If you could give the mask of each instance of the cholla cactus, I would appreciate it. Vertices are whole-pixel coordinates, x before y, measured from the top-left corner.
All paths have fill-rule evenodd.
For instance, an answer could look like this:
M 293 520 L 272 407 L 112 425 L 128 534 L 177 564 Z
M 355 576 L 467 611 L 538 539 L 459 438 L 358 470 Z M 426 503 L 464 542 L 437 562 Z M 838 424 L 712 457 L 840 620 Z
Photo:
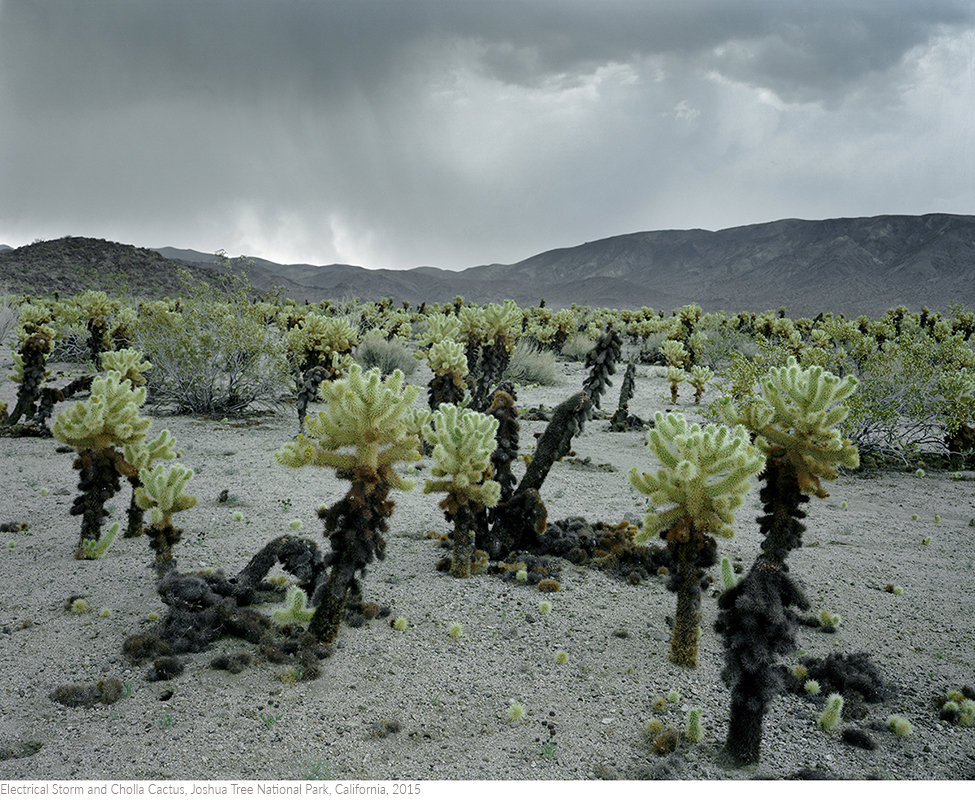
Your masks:
M 483 310 L 482 330 L 485 341 L 489 344 L 493 343 L 505 347 L 509 353 L 521 331 L 524 314 L 513 300 L 507 299 L 501 305 L 492 303 Z
M 465 386 L 464 379 L 468 372 L 468 365 L 463 345 L 451 339 L 446 339 L 433 344 L 427 353 L 428 363 L 434 375 L 429 384 L 429 407 L 434 410 L 444 403 L 460 403 L 465 395 Z
M 848 410 L 842 403 L 856 389 L 857 381 L 852 375 L 842 379 L 816 365 L 803 370 L 791 356 L 785 368 L 772 368 L 760 384 L 761 397 L 740 412 L 735 411 L 727 399 L 719 405 L 720 414 L 731 424 L 741 424 L 757 434 L 756 445 L 770 456 L 775 455 L 791 463 L 801 490 L 823 498 L 828 496 L 819 479 L 833 480 L 838 476 L 834 468 L 839 465 L 853 468 L 859 465 L 859 457 L 856 447 L 841 436 L 836 426 L 846 418 Z
M 674 366 L 667 366 L 666 378 L 671 387 L 671 403 L 677 403 L 678 399 L 678 386 L 687 379 L 687 374 L 683 368 Z
M 322 382 L 335 380 L 343 375 L 353 362 L 352 352 L 358 344 L 358 333 L 348 320 L 342 317 L 327 317 L 310 312 L 301 319 L 300 323 L 291 328 L 285 337 L 296 385 L 296 408 L 301 425 L 303 425 L 308 404 L 315 396 Z
M 152 363 L 143 360 L 144 356 L 140 351 L 128 348 L 116 351 L 106 351 L 101 354 L 101 365 L 104 370 L 119 372 L 121 380 L 128 380 L 133 387 L 145 386 L 146 380 L 142 373 L 152 368 Z
M 690 366 L 690 356 L 687 352 L 682 341 L 671 339 L 667 339 L 660 345 L 660 350 L 666 358 L 669 366 L 673 367 L 677 367 L 683 370 Z
M 749 487 L 749 480 L 761 467 L 764 458 L 748 441 L 747 432 L 740 425 L 733 430 L 711 424 L 702 429 L 699 425 L 688 425 L 683 415 L 664 415 L 658 412 L 655 426 L 648 435 L 648 447 L 662 465 L 655 475 L 631 470 L 630 485 L 650 497 L 657 508 L 647 515 L 639 540 L 644 540 L 661 530 L 676 566 L 667 588 L 677 593 L 677 607 L 671 642 L 671 660 L 682 666 L 696 667 L 701 571 L 716 563 L 716 544 L 712 536 L 733 537 L 734 509 L 740 505 Z
M 170 465 L 157 465 L 151 469 L 143 468 L 140 472 L 141 486 L 135 490 L 135 499 L 140 508 L 149 512 L 151 525 L 146 532 L 150 540 L 150 546 L 156 553 L 156 565 L 172 560 L 171 547 L 180 540 L 182 531 L 172 525 L 172 515 L 196 506 L 197 498 L 184 493 L 186 485 L 193 475 L 193 471 L 180 463 Z
M 461 322 L 456 316 L 436 313 L 426 316 L 427 327 L 418 342 L 420 348 L 447 340 L 458 341 L 462 338 L 461 327 Z
M 749 444 L 747 431 L 739 425 L 733 431 L 725 426 L 688 424 L 684 416 L 657 412 L 654 426 L 648 434 L 647 446 L 662 465 L 655 475 L 647 473 L 640 474 L 635 467 L 630 474 L 630 483 L 639 491 L 650 496 L 657 509 L 647 516 L 642 537 L 646 538 L 673 525 L 684 517 L 699 531 L 729 538 L 733 537 L 734 509 L 740 505 L 749 487 L 750 477 L 758 472 L 764 460 L 762 454 Z
M 475 514 L 482 509 L 496 506 L 500 497 L 500 485 L 492 479 L 491 457 L 496 447 L 496 438 L 499 422 L 497 418 L 449 404 L 443 404 L 422 429 L 426 441 L 434 446 L 433 454 L 436 464 L 430 469 L 434 479 L 426 482 L 423 493 L 448 492 L 440 506 L 454 523 L 451 573 L 454 577 L 465 578 L 470 576 L 474 553 L 475 530 Z
M 119 372 L 109 371 L 106 376 L 94 379 L 91 386 L 91 396 L 87 401 L 77 403 L 65 412 L 59 414 L 52 429 L 55 438 L 79 451 L 90 450 L 97 451 L 141 442 L 151 424 L 151 419 L 140 417 L 138 413 L 146 398 L 146 391 L 144 387 L 133 389 L 130 381 L 121 379 Z
M 322 385 L 322 397 L 327 403 L 327 410 L 307 419 L 308 436 L 302 434 L 275 455 L 280 464 L 293 467 L 310 465 L 336 468 L 337 476 L 351 480 L 351 488 L 343 500 L 319 511 L 332 547 L 324 563 L 332 568 L 328 578 L 315 592 L 312 601 L 316 608 L 308 629 L 321 641 L 329 643 L 335 639 L 348 600 L 361 601 L 361 589 L 354 573 L 362 572 L 373 559 L 385 558 L 385 542 L 382 535 L 388 528 L 387 519 L 392 513 L 393 503 L 386 498 L 391 489 L 411 490 L 414 482 L 401 478 L 392 467 L 399 462 L 419 460 L 419 438 L 410 432 L 407 416 L 420 391 L 418 387 L 404 385 L 404 374 L 398 370 L 383 380 L 377 367 L 364 373 L 359 365 L 353 363 L 347 377 Z
M 58 416 L 53 427 L 53 437 L 75 449 L 79 455 L 73 466 L 80 472 L 79 487 L 82 493 L 75 501 L 70 513 L 82 516 L 81 540 L 75 554 L 77 558 L 86 558 L 84 541 L 100 539 L 101 520 L 107 513 L 104 509 L 105 502 L 120 489 L 120 476 L 135 476 L 135 470 L 118 448 L 141 444 L 151 423 L 151 419 L 140 417 L 139 412 L 146 395 L 145 387 L 133 390 L 129 381 L 121 381 L 119 372 L 113 371 L 92 381 L 90 398 L 73 406 Z
M 688 380 L 695 389 L 694 400 L 695 404 L 699 404 L 705 389 L 706 384 L 713 376 L 713 372 L 709 367 L 698 365 L 694 365 L 691 370 Z
M 289 348 L 300 360 L 300 369 L 303 374 L 316 365 L 330 370 L 334 368 L 333 354 L 350 355 L 359 341 L 358 332 L 345 317 L 327 317 L 311 312 L 305 315 L 300 324 L 290 330 L 287 337 Z M 329 377 L 336 378 L 336 374 L 332 373 Z M 343 360 L 342 365 L 348 366 Z
M 55 331 L 50 327 L 51 311 L 25 302 L 20 309 L 18 323 L 19 352 L 14 353 L 14 374 L 8 377 L 13 381 L 19 384 L 16 405 L 6 420 L 0 419 L 0 424 L 15 425 L 23 417 L 29 418 L 34 415 L 36 402 L 41 392 L 43 384 L 49 373 L 46 368 L 46 359 L 51 350 Z
M 492 505 L 496 502 L 500 487 L 495 481 L 489 479 L 492 472 L 490 459 L 496 445 L 495 438 L 499 423 L 496 418 L 446 403 L 432 415 L 431 419 L 423 428 L 424 438 L 434 446 L 433 456 L 437 463 L 431 470 L 433 477 L 441 479 L 427 481 L 425 493 L 446 491 L 461 495 L 466 499 Z
M 384 471 L 384 478 L 392 488 L 409 489 L 414 484 L 399 477 L 390 467 L 397 462 L 418 460 L 418 440 L 407 432 L 404 416 L 421 390 L 413 386 L 404 386 L 404 375 L 398 369 L 384 381 L 376 368 L 363 373 L 359 365 L 353 364 L 346 378 L 321 385 L 321 396 L 328 404 L 326 410 L 307 418 L 306 425 L 310 437 L 302 433 L 275 456 L 280 463 L 293 467 L 308 465 L 329 467 L 351 472 L 361 468 L 374 472 Z
M 721 675 L 732 691 L 729 727 L 725 745 L 727 752 L 740 763 L 755 763 L 759 760 L 764 713 L 783 686 L 777 658 L 795 649 L 795 608 L 809 609 L 809 602 L 785 563 L 789 552 L 801 545 L 805 512 L 799 507 L 810 499 L 807 491 L 826 498 L 820 479 L 835 479 L 837 465 L 853 467 L 859 463 L 858 451 L 833 428 L 846 417 L 847 409 L 841 404 L 857 387 L 852 376 L 842 380 L 817 366 L 802 370 L 791 357 L 786 368 L 772 368 L 760 384 L 761 398 L 738 414 L 725 401 L 719 409 L 728 421 L 742 422 L 757 434 L 756 443 L 767 455 L 760 496 L 765 514 L 758 519 L 764 537 L 758 557 L 743 580 L 720 596 L 716 628 L 724 640 L 726 666 Z
M 520 334 L 523 315 L 515 302 L 511 300 L 505 300 L 503 305 L 490 304 L 482 310 L 480 317 L 481 353 L 476 368 L 479 373 L 474 389 L 473 406 L 479 410 L 487 410 L 491 388 L 499 383 L 510 362 L 511 352 L 517 338 Z M 471 351 L 468 355 L 469 368 L 474 371 L 475 366 L 471 360 Z
M 141 469 L 140 476 L 142 485 L 136 492 L 137 500 L 142 508 L 148 511 L 152 525 L 169 524 L 173 514 L 194 507 L 197 501 L 195 497 L 186 494 L 182 491 L 193 476 L 193 470 L 178 463 L 171 465 L 157 465 L 151 469 Z
M 175 439 L 168 430 L 164 430 L 152 441 L 124 445 L 124 460 L 132 467 L 132 471 L 126 475 L 133 488 L 128 514 L 128 523 L 124 538 L 132 538 L 141 536 L 144 511 L 136 502 L 136 491 L 140 485 L 139 475 L 143 469 L 150 469 L 155 461 L 176 459 L 177 454 L 174 449 Z

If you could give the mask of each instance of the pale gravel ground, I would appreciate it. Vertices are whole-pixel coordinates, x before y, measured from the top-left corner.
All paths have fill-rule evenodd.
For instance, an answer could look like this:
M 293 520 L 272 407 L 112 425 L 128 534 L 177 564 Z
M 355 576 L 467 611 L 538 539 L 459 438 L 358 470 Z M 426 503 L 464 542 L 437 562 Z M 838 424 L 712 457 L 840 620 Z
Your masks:
M 932 696 L 975 681 L 975 529 L 975 475 L 918 477 L 896 472 L 840 477 L 827 500 L 810 502 L 805 547 L 789 560 L 814 605 L 844 616 L 836 635 L 801 629 L 801 644 L 811 655 L 866 650 L 897 691 L 890 700 L 872 707 L 864 725 L 900 713 L 915 726 L 909 739 L 873 731 L 879 750 L 860 751 L 817 729 L 818 706 L 794 695 L 780 697 L 767 717 L 762 764 L 733 770 L 719 758 L 727 720 L 728 692 L 720 680 L 721 646 L 712 628 L 716 607 L 712 596 L 704 601 L 699 667 L 681 669 L 668 662 L 668 616 L 676 603 L 658 578 L 636 587 L 593 570 L 566 565 L 551 616 L 538 614 L 539 592 L 485 575 L 461 582 L 433 570 L 442 551 L 424 532 L 448 530 L 434 496 L 396 492 L 386 560 L 372 568 L 364 582 L 366 599 L 388 605 L 411 624 L 400 634 L 383 621 L 340 632 L 341 649 L 324 662 L 317 681 L 287 686 L 274 677 L 285 668 L 258 660 L 238 676 L 208 668 L 214 652 L 257 651 L 242 641 L 224 640 L 210 653 L 189 655 L 183 676 L 156 684 L 145 681 L 146 666 L 130 667 L 120 652 L 125 637 L 148 627 L 147 614 L 166 611 L 154 590 L 145 540 L 118 540 L 101 562 L 74 561 L 79 519 L 67 515 L 77 485 L 69 454 L 57 453 L 52 440 L 0 439 L 0 521 L 28 521 L 29 532 L 1 535 L 0 572 L 0 749 L 33 740 L 43 745 L 34 755 L 0 761 L 0 779 L 142 779 L 500 779 L 545 780 L 616 778 L 739 779 L 788 776 L 812 768 L 845 778 L 975 779 L 975 731 L 938 722 Z M 322 469 L 289 470 L 276 464 L 272 454 L 297 431 L 291 409 L 240 423 L 159 416 L 151 430 L 171 429 L 196 475 L 190 486 L 201 502 L 178 519 L 186 533 L 175 551 L 181 570 L 209 567 L 235 572 L 273 536 L 287 532 L 291 519 L 303 520 L 302 533 L 326 547 L 313 509 L 341 497 L 347 486 Z M 645 499 L 629 490 L 629 468 L 651 469 L 641 433 L 612 434 L 596 419 L 574 443 L 578 457 L 615 467 L 613 472 L 557 463 L 543 488 L 551 520 L 577 515 L 610 522 L 642 515 Z M 691 706 L 703 707 L 705 740 L 664 758 L 649 753 L 640 731 L 653 715 L 679 728 Z M 60 683 L 90 684 L 107 676 L 131 684 L 131 695 L 110 706 L 69 710 L 47 697 Z M 738 536 L 720 549 L 751 564 L 759 544 L 757 488 L 739 511 Z M 518 408 L 555 404 L 581 388 L 582 366 L 563 364 L 560 386 L 521 390 Z M 641 367 L 632 411 L 644 417 L 671 406 L 658 369 Z M 111 617 L 65 615 L 61 605 L 72 594 L 85 594 L 94 609 L 110 608 Z M 521 725 L 508 725 L 504 713 L 513 699 L 524 703 L 529 715 Z M 682 700 L 656 713 L 650 700 L 678 689 Z M 381 739 L 372 735 L 372 725 L 395 719 L 402 729 Z M 522 450 L 545 423 L 522 422 Z M 123 519 L 128 487 L 116 497 L 114 519 Z M 16 386 L 4 380 L 0 400 L 12 402 Z M 216 504 L 225 487 L 238 501 L 230 507 Z M 901 597 L 877 589 L 888 582 L 905 587 Z M 445 633 L 455 620 L 465 628 L 459 641 Z M 603 402 L 615 409 L 619 375 Z M 676 408 L 694 414 L 694 406 L 683 396 Z M 560 648 L 570 657 L 564 666 L 553 661 Z M 421 484 L 430 462 L 424 458 L 417 474 Z

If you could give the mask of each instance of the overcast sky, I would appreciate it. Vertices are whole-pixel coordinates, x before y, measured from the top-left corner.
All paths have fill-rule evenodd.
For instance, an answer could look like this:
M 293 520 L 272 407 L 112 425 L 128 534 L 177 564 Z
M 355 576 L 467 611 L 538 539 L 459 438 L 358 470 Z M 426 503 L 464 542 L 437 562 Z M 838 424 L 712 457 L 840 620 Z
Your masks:
M 146 247 L 170 246 L 257 256 L 280 262 L 350 263 L 372 268 L 431 265 L 449 269 L 517 261 L 542 251 L 628 232 L 674 228 L 718 229 L 779 219 L 975 211 L 975 0 L 851 1 L 797 0 L 448 0 L 0 0 L 0 243 L 16 246 L 66 235 L 98 237 Z

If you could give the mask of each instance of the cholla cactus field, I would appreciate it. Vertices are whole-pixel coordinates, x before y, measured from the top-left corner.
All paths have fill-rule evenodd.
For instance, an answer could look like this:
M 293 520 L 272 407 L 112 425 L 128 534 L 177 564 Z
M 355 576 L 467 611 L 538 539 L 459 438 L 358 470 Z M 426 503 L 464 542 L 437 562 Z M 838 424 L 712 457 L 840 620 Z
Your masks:
M 975 626 L 975 313 L 895 309 L 876 319 L 703 311 L 700 307 L 628 310 L 474 305 L 464 300 L 413 308 L 391 301 L 304 303 L 250 294 L 186 292 L 182 297 L 149 302 L 101 295 L 15 299 L 1 418 L 0 585 L 0 779 L 306 779 L 327 774 L 340 781 L 451 779 L 588 780 L 799 778 L 975 779 Z M 71 513 L 78 476 L 64 447 L 77 456 L 110 450 L 128 478 L 147 536 L 100 541 L 94 523 L 116 531 L 134 507 L 106 490 L 91 503 L 88 558 L 71 557 L 78 521 Z M 503 553 L 475 543 L 512 504 L 526 476 L 535 499 L 528 532 Z M 358 364 L 363 342 L 394 343 L 417 364 L 411 375 Z M 542 385 L 507 367 L 519 348 L 552 357 L 555 383 Z M 767 742 L 728 754 L 729 726 L 761 708 L 748 733 Z M 557 409 L 578 405 L 556 453 L 544 436 Z M 159 636 L 160 623 L 177 618 L 208 628 L 173 642 Z M 437 568 L 451 554 L 463 581 Z M 633 425 L 609 424 L 621 407 Z

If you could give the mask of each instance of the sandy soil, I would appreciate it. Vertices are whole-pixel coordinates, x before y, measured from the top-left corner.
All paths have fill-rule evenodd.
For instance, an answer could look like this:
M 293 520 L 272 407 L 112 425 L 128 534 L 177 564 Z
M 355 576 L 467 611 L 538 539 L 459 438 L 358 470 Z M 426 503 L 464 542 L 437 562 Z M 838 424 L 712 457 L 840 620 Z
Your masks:
M 889 697 L 842 727 L 866 730 L 878 747 L 866 751 L 816 727 L 823 699 L 787 694 L 777 699 L 766 719 L 762 763 L 735 769 L 722 758 L 728 706 L 720 641 L 713 631 L 716 587 L 704 599 L 699 666 L 691 671 L 668 661 L 669 623 L 676 602 L 659 577 L 635 586 L 596 570 L 564 564 L 560 592 L 548 595 L 488 574 L 458 581 L 433 569 L 443 552 L 427 532 L 449 530 L 433 495 L 396 493 L 386 558 L 364 578 L 365 599 L 387 605 L 410 624 L 400 633 L 382 619 L 340 632 L 339 647 L 315 682 L 282 683 L 285 667 L 261 659 L 254 644 L 223 639 L 210 652 L 186 656 L 184 674 L 161 682 L 147 681 L 147 665 L 133 666 L 121 654 L 125 637 L 150 628 L 149 615 L 166 613 L 155 589 L 146 539 L 118 540 L 99 562 L 73 559 L 80 522 L 67 513 L 77 489 L 71 456 L 50 439 L 0 439 L 0 522 L 26 521 L 28 530 L 2 534 L 0 569 L 0 779 L 645 779 L 737 779 L 803 776 L 975 779 L 975 730 L 940 721 L 932 698 L 975 681 L 975 476 L 891 471 L 845 475 L 829 487 L 830 498 L 809 503 L 805 544 L 789 561 L 812 603 L 844 618 L 835 634 L 802 627 L 800 645 L 811 656 L 866 651 L 891 687 Z M 343 496 L 346 486 L 325 470 L 281 468 L 272 456 L 298 429 L 293 410 L 225 422 L 159 415 L 150 433 L 171 429 L 196 475 L 189 486 L 200 503 L 179 517 L 185 534 L 175 553 L 181 569 L 220 568 L 235 574 L 262 545 L 300 519 L 303 534 L 326 547 L 314 509 Z M 628 470 L 653 468 L 641 432 L 611 434 L 598 418 L 574 442 L 576 458 L 556 464 L 542 489 L 551 521 L 576 516 L 609 522 L 642 518 L 647 500 L 629 488 Z M 642 729 L 651 717 L 680 730 L 691 707 L 703 708 L 704 740 L 661 756 L 651 752 Z M 685 390 L 675 407 L 658 368 L 640 367 L 631 411 L 645 418 L 667 408 L 697 413 Z M 62 684 L 93 685 L 111 677 L 123 682 L 124 696 L 115 703 L 73 709 L 50 699 Z M 739 511 L 736 539 L 721 543 L 721 552 L 750 565 L 759 543 L 757 488 Z M 519 390 L 519 408 L 554 405 L 580 389 L 584 375 L 579 364 L 560 364 L 560 385 Z M 209 667 L 216 653 L 248 652 L 252 664 L 236 675 Z M 892 713 L 911 721 L 913 735 L 898 738 L 884 724 Z M 83 594 L 93 612 L 68 615 L 65 600 Z M 522 421 L 522 449 L 546 423 Z M 112 519 L 123 521 L 129 489 L 114 498 Z M 511 702 L 521 702 L 528 714 L 518 725 L 506 719 Z M 12 403 L 16 386 L 5 380 L 0 399 Z M 619 379 L 603 401 L 615 409 Z M 455 621 L 464 627 L 458 640 L 446 632 Z M 425 458 L 416 471 L 421 484 L 431 462 Z M 882 590 L 888 583 L 904 587 L 901 596 Z M 545 598 L 554 606 L 546 616 L 537 607 Z M 680 699 L 653 707 L 672 690 Z M 410 380 L 422 384 L 428 377 L 421 369 Z M 230 503 L 216 502 L 226 488 Z

